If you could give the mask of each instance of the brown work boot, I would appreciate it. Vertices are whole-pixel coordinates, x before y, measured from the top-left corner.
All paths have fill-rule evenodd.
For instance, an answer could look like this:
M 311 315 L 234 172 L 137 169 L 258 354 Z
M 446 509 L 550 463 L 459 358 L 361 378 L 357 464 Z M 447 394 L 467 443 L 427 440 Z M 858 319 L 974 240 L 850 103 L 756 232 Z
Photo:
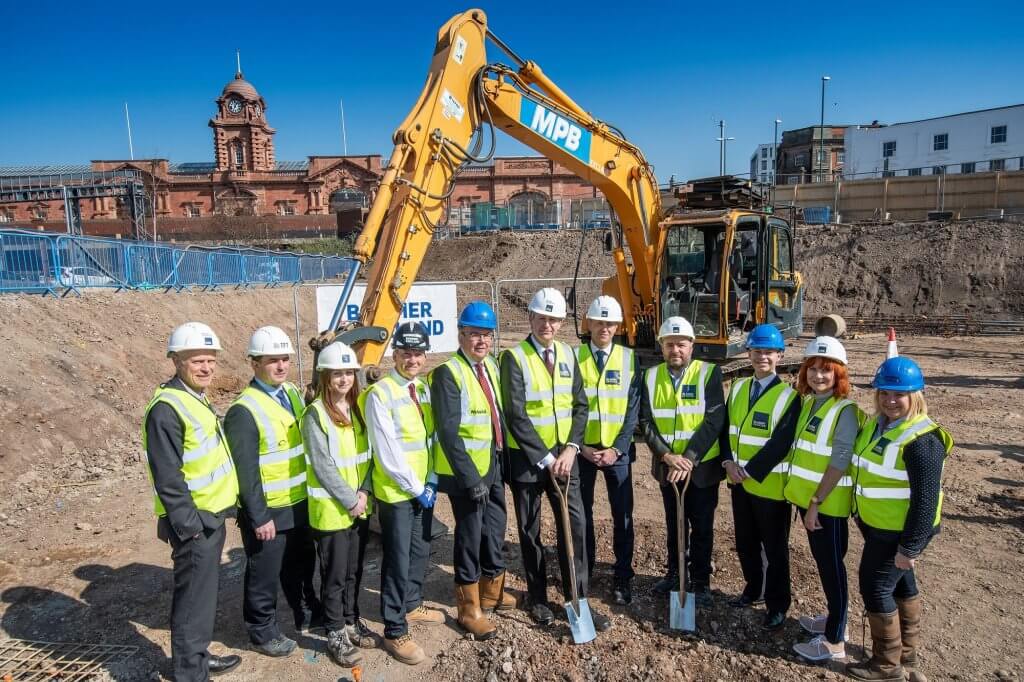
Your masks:
M 431 625 L 443 624 L 445 621 L 445 616 L 443 612 L 435 609 L 428 609 L 422 604 L 406 614 L 406 619 L 409 624 L 417 623 Z
M 398 661 L 407 665 L 416 665 L 424 661 L 426 657 L 423 650 L 412 638 L 409 634 L 404 634 L 397 638 L 384 638 L 384 649 Z
M 510 593 L 504 590 L 506 572 L 502 573 L 492 578 L 482 576 L 479 583 L 480 603 L 482 610 L 486 612 L 512 610 L 517 607 L 517 598 Z
M 479 591 L 478 583 L 463 585 L 455 584 L 458 609 L 457 623 L 476 640 L 483 641 L 492 638 L 496 633 L 496 629 L 486 617 L 480 608 Z
M 846 673 L 854 679 L 870 682 L 904 682 L 904 673 L 900 660 L 902 648 L 898 611 L 886 614 L 868 613 L 872 642 L 872 656 L 868 661 L 857 664 L 847 664 Z
M 916 667 L 921 625 L 921 602 L 919 596 L 897 601 L 902 642 L 901 664 L 911 668 Z

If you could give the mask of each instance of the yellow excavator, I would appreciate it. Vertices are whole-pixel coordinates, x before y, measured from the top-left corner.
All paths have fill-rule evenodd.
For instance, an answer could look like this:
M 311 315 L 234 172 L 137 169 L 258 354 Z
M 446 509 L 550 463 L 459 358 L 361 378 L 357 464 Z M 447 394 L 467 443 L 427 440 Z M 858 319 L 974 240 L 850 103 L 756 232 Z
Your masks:
M 616 217 L 608 243 L 617 271 L 602 287 L 622 304 L 624 341 L 639 349 L 653 349 L 656 327 L 664 317 L 680 313 L 695 323 L 697 352 L 705 358 L 724 360 L 739 353 L 742 330 L 762 321 L 777 322 L 787 337 L 799 334 L 802 287 L 792 265 L 792 234 L 786 222 L 763 212 L 732 210 L 705 213 L 663 212 L 657 179 L 642 152 L 615 127 L 592 116 L 549 79 L 536 63 L 521 58 L 488 29 L 485 12 L 474 8 L 452 18 L 440 28 L 427 80 L 418 101 L 393 135 L 394 148 L 353 253 L 360 264 L 371 262 L 359 322 L 342 325 L 340 319 L 357 272 L 351 274 L 327 331 L 310 343 L 316 351 L 337 337 L 356 347 L 364 367 L 378 364 L 437 227 L 445 217 L 458 172 L 468 164 L 485 162 L 493 156 L 496 131 L 501 130 L 599 188 Z M 487 40 L 506 54 L 515 67 L 487 61 Z

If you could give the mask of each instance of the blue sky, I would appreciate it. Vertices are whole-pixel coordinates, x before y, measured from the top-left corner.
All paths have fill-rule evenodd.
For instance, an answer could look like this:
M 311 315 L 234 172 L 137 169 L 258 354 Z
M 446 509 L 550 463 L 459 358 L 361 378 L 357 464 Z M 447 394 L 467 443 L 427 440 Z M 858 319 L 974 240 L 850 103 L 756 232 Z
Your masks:
M 717 120 L 724 117 L 729 135 L 728 170 L 742 174 L 757 143 L 771 143 L 774 118 L 783 119 L 782 130 L 818 122 L 821 74 L 831 75 L 826 96 L 826 120 L 837 123 L 894 122 L 1024 102 L 1024 2 L 754 3 L 653 3 L 635 2 L 483 3 L 491 29 L 523 57 L 537 61 L 556 83 L 586 109 L 623 129 L 646 153 L 661 181 L 718 174 Z M 0 165 L 83 162 L 129 157 L 122 103 L 130 103 L 136 158 L 159 157 L 180 161 L 212 161 L 212 137 L 207 124 L 222 86 L 234 76 L 235 48 L 241 48 L 243 72 L 266 99 L 279 161 L 341 153 L 338 99 L 345 98 L 349 153 L 391 153 L 391 134 L 421 91 L 439 25 L 470 5 L 459 2 L 397 2 L 351 3 L 16 3 L 5 10 L 4 86 L 0 95 Z M 499 155 L 530 153 L 509 138 L 500 137 Z M 508 62 L 495 47 L 490 58 Z

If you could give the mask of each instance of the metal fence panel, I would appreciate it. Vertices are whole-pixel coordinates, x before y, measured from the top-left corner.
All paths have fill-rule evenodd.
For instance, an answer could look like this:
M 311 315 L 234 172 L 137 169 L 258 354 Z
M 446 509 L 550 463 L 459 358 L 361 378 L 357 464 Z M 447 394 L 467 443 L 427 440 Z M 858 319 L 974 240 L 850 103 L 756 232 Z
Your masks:
M 196 286 L 212 286 L 212 281 L 209 259 L 210 254 L 204 251 L 188 249 L 176 249 L 174 254 L 176 273 L 176 286 L 180 288 Z
M 243 255 L 236 252 L 215 252 L 210 254 L 211 285 L 215 286 L 224 285 L 237 285 L 243 282 L 244 278 L 243 267 Z
M 347 277 L 351 269 L 352 263 L 352 259 L 337 257 L 328 257 L 324 259 L 323 267 L 324 269 L 323 277 L 325 280 L 330 279 L 334 279 Z
M 125 243 L 119 240 L 111 240 L 62 236 L 56 239 L 56 248 L 58 267 L 58 280 L 62 286 L 72 288 L 87 287 L 127 288 L 128 284 L 128 267 L 125 255 Z
M 281 270 L 280 265 L 275 258 L 259 255 L 246 254 L 244 257 L 245 273 L 245 281 L 248 283 L 255 283 L 272 284 L 280 281 Z
M 133 244 L 128 247 L 129 281 L 132 286 L 145 289 L 149 288 L 176 287 L 174 250 L 168 247 L 162 247 L 149 244 Z
M 299 268 L 300 280 L 305 281 L 313 281 L 322 279 L 324 276 L 324 258 L 319 256 L 314 256 L 304 255 L 299 257 Z
M 299 257 L 291 255 L 272 257 L 280 266 L 280 282 L 297 283 L 301 280 L 300 274 Z
M 52 292 L 58 284 L 56 255 L 53 241 L 45 236 L 10 231 L 0 233 L 0 291 Z

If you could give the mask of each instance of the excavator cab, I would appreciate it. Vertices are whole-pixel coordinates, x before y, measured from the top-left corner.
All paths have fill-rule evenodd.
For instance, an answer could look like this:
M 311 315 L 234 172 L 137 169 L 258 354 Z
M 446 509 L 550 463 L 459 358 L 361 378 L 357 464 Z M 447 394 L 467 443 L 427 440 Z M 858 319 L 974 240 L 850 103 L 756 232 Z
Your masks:
M 771 214 L 741 209 L 689 210 L 671 215 L 660 224 L 665 236 L 665 245 L 658 268 L 660 288 L 659 321 L 673 315 L 681 315 L 692 322 L 695 332 L 695 356 L 714 361 L 724 361 L 746 353 L 743 344 L 745 334 L 755 325 L 766 322 L 777 325 L 785 338 L 797 337 L 801 330 L 803 286 L 800 277 L 793 267 L 793 231 L 787 222 Z

